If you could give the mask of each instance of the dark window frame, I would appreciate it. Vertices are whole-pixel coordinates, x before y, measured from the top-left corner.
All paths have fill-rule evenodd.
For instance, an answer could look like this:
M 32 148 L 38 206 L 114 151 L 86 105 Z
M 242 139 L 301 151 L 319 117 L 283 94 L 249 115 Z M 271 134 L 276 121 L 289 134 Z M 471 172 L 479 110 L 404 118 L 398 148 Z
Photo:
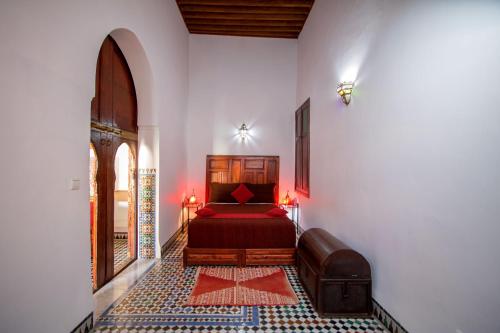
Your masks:
M 308 198 L 310 197 L 310 97 L 295 111 L 295 192 L 303 195 Z

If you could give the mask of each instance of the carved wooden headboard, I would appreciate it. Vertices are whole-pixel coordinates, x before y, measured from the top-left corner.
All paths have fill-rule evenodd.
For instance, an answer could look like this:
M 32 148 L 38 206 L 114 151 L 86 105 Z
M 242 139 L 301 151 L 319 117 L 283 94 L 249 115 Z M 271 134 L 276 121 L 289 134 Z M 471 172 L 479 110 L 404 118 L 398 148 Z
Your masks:
M 210 183 L 240 183 L 265 184 L 276 183 L 275 194 L 275 199 L 278 203 L 279 187 L 279 156 L 259 156 L 237 155 L 207 155 L 206 166 L 206 186 L 205 201 L 209 198 Z

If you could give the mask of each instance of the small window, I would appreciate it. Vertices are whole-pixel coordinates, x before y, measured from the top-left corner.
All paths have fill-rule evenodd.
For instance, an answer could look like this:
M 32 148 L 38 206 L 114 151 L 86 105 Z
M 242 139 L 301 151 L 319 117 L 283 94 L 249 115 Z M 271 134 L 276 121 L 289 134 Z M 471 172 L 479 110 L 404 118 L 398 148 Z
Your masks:
M 295 191 L 309 198 L 310 194 L 310 178 L 309 174 L 310 166 L 310 99 L 307 99 L 305 103 L 295 112 Z

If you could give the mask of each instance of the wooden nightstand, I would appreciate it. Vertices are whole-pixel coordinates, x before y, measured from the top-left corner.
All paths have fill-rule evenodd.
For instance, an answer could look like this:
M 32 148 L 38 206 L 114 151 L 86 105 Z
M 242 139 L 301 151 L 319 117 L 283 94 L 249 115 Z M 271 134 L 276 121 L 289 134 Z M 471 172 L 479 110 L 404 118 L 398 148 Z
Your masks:
M 190 217 L 190 210 L 195 208 L 195 212 L 200 209 L 204 207 L 202 202 L 198 203 L 190 203 L 183 199 L 182 203 L 181 222 L 182 228 L 182 232 L 184 232 L 184 226 L 187 222 L 187 226 L 189 226 L 189 222 L 193 219 L 191 218 Z M 187 220 L 185 220 L 185 208 L 187 211 Z

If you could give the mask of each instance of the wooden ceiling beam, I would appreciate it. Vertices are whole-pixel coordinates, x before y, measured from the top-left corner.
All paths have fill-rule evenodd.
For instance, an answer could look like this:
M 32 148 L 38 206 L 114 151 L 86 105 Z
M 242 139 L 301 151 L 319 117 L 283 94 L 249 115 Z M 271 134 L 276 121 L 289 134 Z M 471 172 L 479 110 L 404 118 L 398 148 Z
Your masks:
M 258 7 L 263 6 L 286 7 L 296 7 L 311 8 L 315 0 L 254 0 L 250 1 L 246 0 L 177 0 L 178 5 L 204 5 L 221 6 L 219 5 L 228 6 L 254 6 Z
M 281 32 L 283 33 L 255 32 L 230 31 L 220 32 L 213 32 L 199 31 L 195 30 L 190 32 L 194 34 L 213 35 L 219 35 L 234 36 L 253 37 L 276 38 L 283 38 L 296 39 L 298 34 L 292 33 L 287 33 Z
M 227 26 L 238 25 L 262 25 L 263 22 L 267 26 L 281 26 L 294 27 L 298 27 L 303 28 L 303 22 L 299 21 L 274 21 L 268 20 L 264 21 L 260 20 L 233 20 L 211 19 L 186 19 L 185 23 L 189 26 L 198 24 L 219 25 Z
M 205 6 L 185 5 L 181 5 L 180 8 L 183 13 L 197 12 L 208 13 L 236 13 L 259 14 L 298 14 L 307 15 L 310 9 L 306 8 L 298 8 L 264 7 L 240 6 Z
M 176 0 L 187 27 L 191 33 L 202 34 L 265 37 L 290 38 L 297 38 L 300 33 L 315 0 Z
M 185 19 L 191 19 L 195 18 L 204 19 L 202 18 L 211 19 L 224 19 L 247 20 L 260 20 L 265 21 L 272 20 L 299 21 L 304 22 L 308 16 L 304 14 L 273 14 L 269 15 L 265 14 L 248 14 L 244 13 L 238 14 L 226 13 L 198 13 L 190 12 L 183 15 Z
M 201 31 L 199 30 L 208 31 L 246 31 L 269 32 L 288 32 L 299 33 L 302 29 L 299 27 L 280 27 L 258 26 L 243 26 L 239 25 L 231 26 L 206 25 L 205 25 L 190 25 L 189 29 L 190 31 L 194 30 Z

